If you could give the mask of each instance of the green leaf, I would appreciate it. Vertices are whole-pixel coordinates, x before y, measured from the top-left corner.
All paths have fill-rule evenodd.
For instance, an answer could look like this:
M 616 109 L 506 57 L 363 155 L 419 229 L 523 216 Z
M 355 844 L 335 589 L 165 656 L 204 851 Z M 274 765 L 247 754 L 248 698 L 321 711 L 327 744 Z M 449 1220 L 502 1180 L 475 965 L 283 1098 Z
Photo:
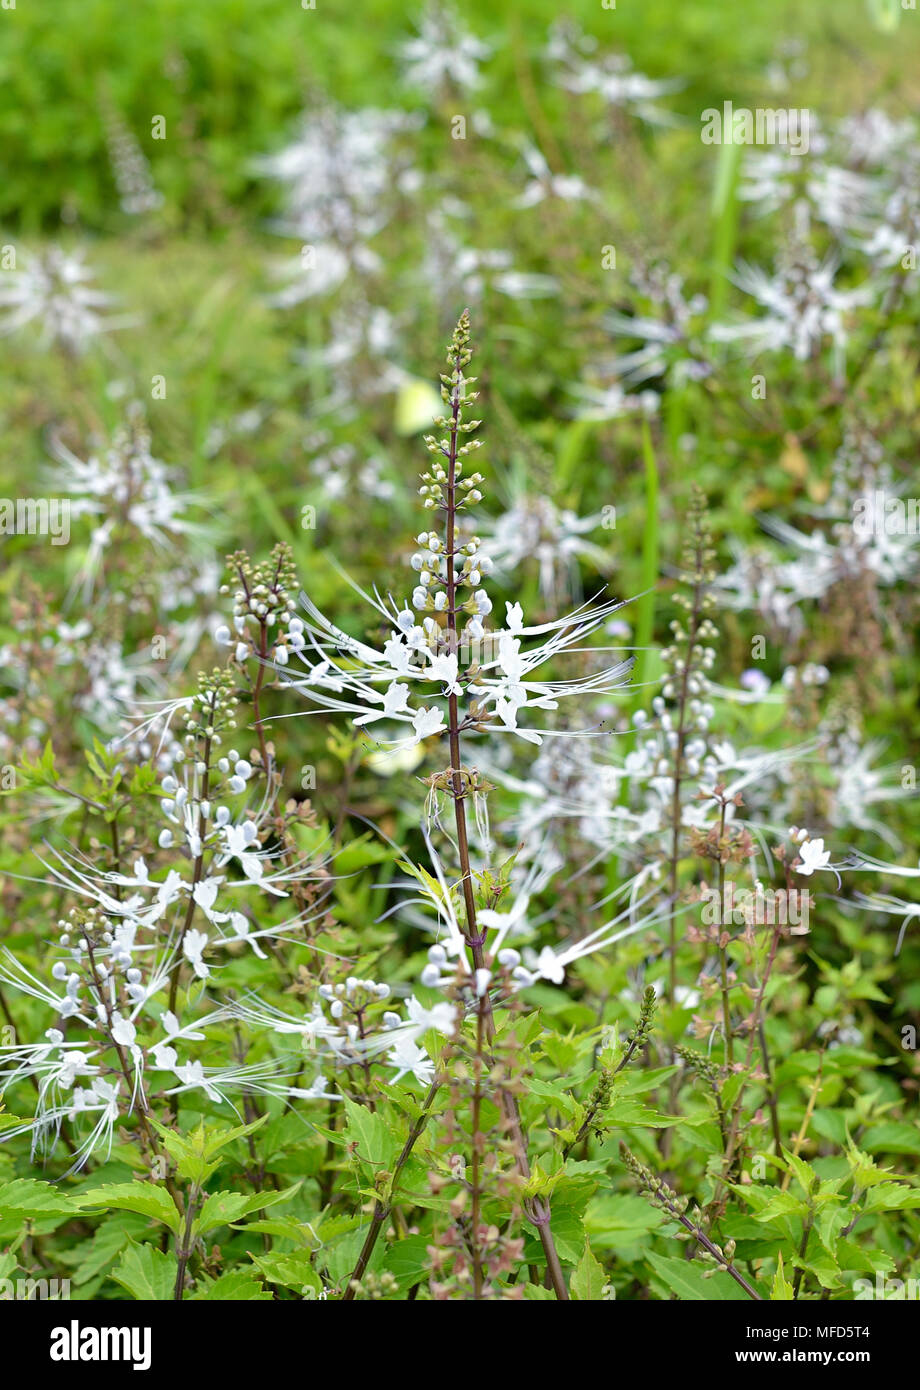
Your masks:
M 228 1272 L 215 1281 L 198 1288 L 192 1296 L 192 1301 L 272 1301 L 272 1293 L 256 1280 L 251 1272 L 245 1269 L 237 1269 Z
M 681 1299 L 687 1301 L 737 1301 L 748 1297 L 729 1275 L 720 1271 L 704 1279 L 705 1268 L 699 1264 L 680 1258 L 659 1256 L 649 1251 L 647 1258 L 652 1267 L 669 1288 Z
M 181 1216 L 166 1189 L 148 1181 L 137 1181 L 124 1184 L 115 1184 L 94 1189 L 73 1199 L 76 1206 L 81 1208 L 98 1207 L 113 1210 L 120 1209 L 142 1214 L 162 1222 L 177 1235 L 180 1228 Z
M 664 1128 L 679 1125 L 688 1127 L 702 1122 L 687 1117 L 671 1116 L 661 1114 L 645 1106 L 642 1102 L 624 1097 L 614 1101 L 604 1113 L 603 1119 L 605 1127 L 615 1126 Z
M 662 1213 L 643 1199 L 631 1194 L 597 1197 L 589 1204 L 585 1218 L 585 1227 L 594 1249 L 625 1250 L 631 1249 L 651 1231 L 662 1225 Z
M 402 1289 L 407 1289 L 418 1283 L 427 1283 L 427 1278 L 431 1268 L 431 1258 L 428 1252 L 429 1238 L 422 1236 L 410 1236 L 393 1242 L 387 1249 L 381 1267 L 393 1274 Z
M 818 1180 L 817 1174 L 811 1166 L 799 1157 L 783 1148 L 783 1157 L 806 1195 L 810 1195 Z
M 920 1128 L 911 1123 L 891 1121 L 874 1126 L 863 1134 L 860 1141 L 862 1147 L 871 1153 L 885 1152 L 889 1153 L 920 1154 Z
M 793 1301 L 793 1285 L 785 1277 L 782 1252 L 778 1256 L 777 1267 L 771 1287 L 771 1301 Z
M 355 1145 L 355 1155 L 373 1180 L 381 1172 L 388 1169 L 399 1148 L 399 1139 L 390 1129 L 381 1114 L 350 1100 L 344 1100 L 347 1121 L 344 1131 L 349 1143 Z
M 257 1255 L 250 1252 L 251 1258 L 269 1283 L 273 1283 L 298 1290 L 311 1289 L 316 1293 L 322 1292 L 322 1283 L 311 1262 L 310 1253 L 303 1251 L 298 1251 L 284 1254 L 273 1254 Z
M 588 417 L 578 418 L 562 432 L 562 440 L 556 462 L 556 482 L 559 493 L 563 493 L 570 487 L 574 485 L 577 468 L 581 460 L 589 438 L 596 428 L 595 422 Z
M 248 1221 L 238 1229 L 243 1229 L 248 1233 L 262 1233 L 289 1240 L 313 1250 L 320 1248 L 321 1242 L 310 1224 L 291 1217 L 284 1217 L 272 1219 Z
M 281 1191 L 270 1190 L 251 1194 L 223 1191 L 208 1195 L 194 1223 L 193 1231 L 197 1236 L 222 1225 L 229 1225 L 252 1212 L 264 1209 L 292 1199 L 302 1184 L 298 1183 Z
M 585 1241 L 584 1221 L 580 1212 L 558 1201 L 552 1203 L 551 1228 L 560 1260 L 575 1265 L 582 1257 Z M 524 1258 L 526 1263 L 543 1263 L 543 1254 L 542 1245 L 538 1238 L 530 1237 L 526 1243 Z
M 836 1261 L 827 1251 L 813 1248 L 806 1259 L 801 1259 L 795 1255 L 791 1257 L 791 1263 L 796 1267 L 813 1274 L 823 1288 L 834 1289 L 841 1285 L 840 1271 Z
M 804 1216 L 808 1209 L 807 1203 L 803 1199 L 799 1198 L 788 1192 L 779 1191 L 756 1213 L 755 1220 L 762 1222 L 770 1222 L 790 1216 Z
M 851 1214 L 843 1204 L 837 1202 L 822 1208 L 816 1215 L 815 1226 L 819 1239 L 829 1254 L 834 1255 L 839 1234 L 850 1218 Z
M 579 1116 L 584 1113 L 584 1109 L 568 1092 L 562 1082 L 552 1084 L 541 1081 L 537 1078 L 531 1078 L 528 1084 L 529 1093 L 550 1102 L 551 1106 L 558 1109 L 564 1114 L 571 1117 Z
M 159 1123 L 151 1115 L 150 1122 L 161 1137 L 168 1152 L 175 1161 L 179 1175 L 189 1181 L 201 1185 L 220 1166 L 219 1153 L 237 1139 L 247 1136 L 267 1122 L 269 1117 L 266 1113 L 250 1124 L 246 1124 L 230 1128 L 200 1124 L 187 1137 Z
M 112 1271 L 111 1278 L 135 1298 L 142 1301 L 164 1301 L 173 1300 L 178 1269 L 176 1257 L 173 1253 L 165 1254 L 149 1244 L 136 1244 L 132 1243 L 125 1253 L 119 1265 Z
M 12 1214 L 22 1217 L 34 1216 L 38 1218 L 59 1215 L 63 1216 L 72 1215 L 74 1211 L 74 1199 L 52 1184 L 32 1179 L 21 1178 L 0 1186 L 0 1211 L 5 1217 Z
M 60 1258 L 66 1262 L 74 1265 L 73 1280 L 75 1286 L 85 1284 L 105 1270 L 117 1257 L 133 1237 L 141 1238 L 145 1230 L 149 1230 L 147 1218 L 131 1212 L 121 1212 L 101 1222 L 90 1237 L 70 1251 L 61 1252 Z
M 584 1252 L 572 1276 L 570 1283 L 570 1293 L 573 1300 L 580 1301 L 602 1301 L 608 1281 L 604 1269 L 591 1252 L 590 1243 L 586 1243 Z
M 882 1185 L 872 1187 L 866 1194 L 864 1208 L 866 1212 L 885 1210 L 909 1210 L 920 1209 L 920 1189 L 898 1182 L 887 1182 Z
M 718 319 L 724 310 L 737 237 L 739 216 L 738 187 L 741 153 L 739 145 L 731 140 L 725 140 L 720 147 L 716 166 L 712 200 L 714 224 L 709 292 L 709 313 L 711 318 Z

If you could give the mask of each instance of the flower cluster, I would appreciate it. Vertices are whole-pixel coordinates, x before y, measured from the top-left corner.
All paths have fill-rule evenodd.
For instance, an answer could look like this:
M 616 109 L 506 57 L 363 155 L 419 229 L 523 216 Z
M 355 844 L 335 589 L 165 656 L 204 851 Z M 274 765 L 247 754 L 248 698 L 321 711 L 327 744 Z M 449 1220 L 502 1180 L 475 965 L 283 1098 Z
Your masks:
M 93 273 L 81 252 L 54 246 L 22 259 L 22 263 L 3 271 L 0 281 L 0 310 L 7 311 L 0 322 L 0 334 L 10 334 L 31 323 L 38 325 L 42 346 L 52 346 L 70 355 L 81 354 L 100 335 L 119 326 L 118 320 L 106 316 L 106 312 L 115 302 L 113 297 L 95 286 Z

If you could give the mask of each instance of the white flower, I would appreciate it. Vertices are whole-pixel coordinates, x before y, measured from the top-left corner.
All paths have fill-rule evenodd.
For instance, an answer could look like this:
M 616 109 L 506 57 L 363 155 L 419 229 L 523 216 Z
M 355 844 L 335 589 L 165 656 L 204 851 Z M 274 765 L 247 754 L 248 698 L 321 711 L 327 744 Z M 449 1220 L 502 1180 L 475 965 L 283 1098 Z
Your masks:
M 405 79 L 408 83 L 436 91 L 447 81 L 462 89 L 473 89 L 480 84 L 479 63 L 490 55 L 491 47 L 464 28 L 456 12 L 441 5 L 430 3 L 420 19 L 418 36 L 404 42 L 401 47 Z
M 220 1092 L 212 1085 L 201 1062 L 195 1061 L 172 1068 L 185 1089 L 203 1089 L 210 1100 L 219 1102 L 222 1098 Z
M 155 1069 L 171 1071 L 175 1069 L 178 1058 L 177 1050 L 164 1041 L 150 1047 L 149 1050 Z
M 135 1044 L 136 1032 L 136 1026 L 130 1021 L 117 1016 L 113 1021 L 111 1032 L 113 1040 L 121 1046 L 131 1047 Z
M 110 296 L 92 287 L 92 274 L 80 252 L 67 252 L 54 245 L 42 253 L 31 257 L 21 256 L 17 269 L 4 271 L 0 280 L 0 307 L 10 310 L 0 325 L 0 333 L 9 333 L 34 320 L 40 325 L 43 343 L 59 346 L 70 352 L 80 353 L 101 333 L 118 325 L 103 318 L 102 311 L 114 303 Z
M 255 823 L 250 820 L 245 820 L 238 824 L 226 824 L 220 828 L 223 851 L 220 857 L 222 864 L 235 857 L 247 879 L 256 882 L 262 882 L 264 873 L 262 860 L 251 847 L 257 843 L 258 833 Z M 269 885 L 265 884 L 269 891 L 278 892 Z
M 354 722 L 356 726 L 365 725 L 380 719 L 398 716 L 410 710 L 409 701 L 409 686 L 394 680 L 383 695 L 383 707 L 355 718 Z M 391 639 L 405 659 L 406 666 L 408 669 L 409 653 L 405 645 Z M 374 692 L 370 692 L 370 698 L 381 698 Z
M 417 1029 L 419 1034 L 432 1028 L 449 1037 L 453 1031 L 457 1012 L 455 1006 L 447 1002 L 439 1002 L 427 1009 L 413 994 L 407 1002 L 406 1011 L 411 1024 Z
M 217 877 L 209 877 L 195 885 L 192 894 L 194 901 L 210 922 L 217 924 L 227 920 L 227 914 L 214 911 L 214 905 L 216 901 L 220 885 L 224 879 Z
M 610 569 L 610 555 L 584 537 L 601 524 L 602 516 L 598 514 L 580 518 L 571 510 L 559 510 L 550 498 L 524 493 L 515 498 L 512 507 L 493 522 L 482 519 L 480 531 L 498 573 L 504 577 L 513 574 L 522 565 L 532 561 L 538 566 L 540 591 L 544 599 L 555 606 L 580 596 L 579 557 L 589 561 L 599 573 Z M 518 629 L 523 627 L 523 616 L 519 605 L 516 604 Z
M 457 681 L 458 671 L 458 658 L 456 653 L 433 655 L 425 649 L 430 661 L 429 673 L 432 680 L 443 682 L 446 694 L 461 694 L 461 689 Z
M 247 940 L 252 947 L 254 954 L 261 959 L 267 959 L 266 954 L 258 944 L 257 935 L 251 933 L 250 924 L 245 915 L 239 912 L 232 912 L 229 918 L 229 924 L 235 935 L 240 939 Z
M 830 851 L 825 851 L 823 838 L 812 839 L 804 839 L 799 848 L 799 861 L 794 865 L 795 871 L 804 876 L 809 876 L 816 870 L 828 868 L 830 860 Z
M 396 1044 L 387 1054 L 387 1062 L 397 1069 L 394 1082 L 399 1081 L 407 1072 L 411 1072 L 416 1079 L 426 1085 L 431 1083 L 434 1075 L 434 1065 L 426 1052 L 416 1044 L 410 1034 L 399 1038 Z
M 153 455 L 151 436 L 140 407 L 130 407 L 124 423 L 114 432 L 107 444 L 82 459 L 56 435 L 51 436 L 51 451 L 56 463 L 49 480 L 53 487 L 71 498 L 71 515 L 92 518 L 95 524 L 86 553 L 71 586 L 70 595 L 79 592 L 84 601 L 92 594 L 96 575 L 115 529 L 127 525 L 156 552 L 174 551 L 180 541 L 194 546 L 193 563 L 204 565 L 208 529 L 188 514 L 202 502 L 196 494 L 175 489 L 174 470 Z M 175 607 L 174 574 L 166 573 L 161 585 L 163 606 Z
M 202 961 L 202 954 L 208 943 L 207 933 L 194 929 L 190 929 L 186 932 L 183 942 L 183 953 L 185 957 L 194 968 L 195 975 L 201 978 L 206 978 L 210 975 L 209 967 Z
M 287 1095 L 292 1099 L 304 1099 L 308 1100 L 325 1099 L 338 1099 L 338 1093 L 329 1089 L 327 1079 L 319 1073 L 309 1088 L 295 1087 L 288 1088 Z
M 535 967 L 537 975 L 554 983 L 560 985 L 564 982 L 565 974 L 564 965 L 551 947 L 545 945 L 539 954 Z
M 598 195 L 586 185 L 579 176 L 553 174 L 543 154 L 534 146 L 524 146 L 523 155 L 532 177 L 524 191 L 516 201 L 516 206 L 523 208 L 534 206 L 551 197 L 566 201 L 596 200 Z
M 669 118 L 655 103 L 655 98 L 679 88 L 680 81 L 652 79 L 634 69 L 630 60 L 625 54 L 615 53 L 600 57 L 596 51 L 596 40 L 582 32 L 572 20 L 562 20 L 552 27 L 546 57 L 564 67 L 560 80 L 562 86 L 576 93 L 596 92 L 609 105 L 624 108 L 639 118 L 651 123 L 666 123 Z
M 766 311 L 762 317 L 735 324 L 714 324 L 709 333 L 715 342 L 744 344 L 752 355 L 767 351 L 790 351 L 796 360 L 803 362 L 815 357 L 829 339 L 835 351 L 835 370 L 838 378 L 842 371 L 842 357 L 848 337 L 848 315 L 856 308 L 870 303 L 876 291 L 869 285 L 843 291 L 834 285 L 838 262 L 832 254 L 819 263 L 809 247 L 802 247 L 780 264 L 773 276 L 756 266 L 741 264 L 734 277 L 736 284 Z
M 350 112 L 331 107 L 313 109 L 304 117 L 298 138 L 278 153 L 257 162 L 257 171 L 279 181 L 286 189 L 286 209 L 276 229 L 314 248 L 339 247 L 359 248 L 385 224 L 388 215 L 387 198 L 393 186 L 393 167 L 388 148 L 393 134 L 408 124 L 407 116 L 366 107 Z M 320 263 L 313 269 L 305 269 L 304 280 L 318 272 L 329 285 L 335 281 L 331 268 Z
M 426 738 L 445 731 L 446 727 L 442 711 L 435 708 L 428 709 L 422 705 L 414 716 L 412 722 L 417 741 L 421 741 Z

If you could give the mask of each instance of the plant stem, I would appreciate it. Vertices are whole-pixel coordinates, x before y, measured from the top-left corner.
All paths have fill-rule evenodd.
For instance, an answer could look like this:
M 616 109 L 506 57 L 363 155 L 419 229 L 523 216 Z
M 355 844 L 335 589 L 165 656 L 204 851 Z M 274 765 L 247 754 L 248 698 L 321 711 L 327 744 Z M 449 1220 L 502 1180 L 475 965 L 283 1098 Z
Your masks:
M 692 1236 L 700 1244 L 719 1261 L 721 1267 L 754 1301 L 764 1301 L 762 1296 L 744 1277 L 731 1261 L 725 1261 L 722 1254 L 701 1228 L 695 1225 L 685 1215 L 670 1207 L 671 1213 Z
M 189 1190 L 184 1229 L 181 1244 L 177 1241 L 177 1273 L 174 1291 L 174 1301 L 181 1301 L 183 1297 L 186 1270 L 192 1248 L 191 1235 L 195 1211 L 200 1193 L 200 1188 L 198 1184 L 192 1184 Z
M 437 1095 L 444 1081 L 443 1076 L 436 1076 L 426 1095 L 420 1115 L 413 1123 L 401 1152 L 396 1161 L 386 1197 L 376 1197 L 370 1226 L 356 1264 L 350 1276 L 341 1301 L 353 1301 L 359 1284 L 365 1272 L 380 1234 L 392 1208 L 400 1177 L 428 1121 Z
M 481 1008 L 477 1013 L 476 1036 L 476 1055 L 474 1063 L 474 1081 L 472 1101 L 471 1126 L 472 1135 L 471 1222 L 470 1244 L 471 1250 L 474 1296 L 475 1301 L 481 1300 L 483 1295 L 483 1272 L 480 1250 L 481 1196 L 480 1119 L 482 1092 L 482 1074 L 484 1063 L 484 1041 L 483 1014 Z
M 803 1231 L 798 1254 L 799 1261 L 804 1261 L 812 1228 L 814 1224 L 814 1209 L 810 1208 L 807 1216 L 803 1224 Z M 797 1300 L 804 1273 L 801 1263 L 796 1269 L 793 1284 L 793 1300 Z
M 194 915 L 195 907 L 194 891 L 201 880 L 205 855 L 204 842 L 207 826 L 203 813 L 199 810 L 198 833 L 201 849 L 195 861 L 193 875 L 186 912 L 176 948 L 176 955 L 170 987 L 168 1008 L 171 1013 L 175 1013 L 178 986 L 182 965 L 182 951 L 184 941 Z M 208 800 L 211 740 L 208 735 L 205 740 L 202 760 L 206 769 L 203 775 L 200 800 L 200 804 Z M 211 714 L 213 719 L 216 700 L 216 695 L 212 695 Z
M 466 918 L 465 938 L 472 957 L 474 972 L 486 968 L 483 934 L 479 932 L 468 839 L 460 732 L 461 725 L 456 693 L 448 695 L 448 733 L 451 763 L 454 813 L 461 880 Z M 461 357 L 459 349 L 454 361 L 449 431 L 448 468 L 446 506 L 446 535 L 447 643 L 451 653 L 458 653 L 456 586 L 454 569 L 458 442 L 462 390 Z M 525 1205 L 529 1220 L 538 1230 L 553 1288 L 558 1299 L 568 1301 L 569 1295 L 550 1227 L 550 1205 L 544 1199 L 535 1199 Z M 500 1093 L 500 1102 L 515 1148 L 515 1164 L 524 1183 L 530 1180 L 530 1168 L 517 1103 L 514 1097 L 504 1090 Z M 487 989 L 479 995 L 477 1028 L 481 1026 L 485 1040 L 490 1043 L 495 1035 L 494 1017 Z
M 823 1078 L 823 1067 L 825 1048 L 821 1047 L 815 1079 L 810 1093 L 800 1129 L 794 1141 L 792 1151 L 794 1157 L 798 1157 L 805 1140 L 821 1086 Z M 792 1171 L 791 1166 L 785 1174 L 781 1186 L 781 1190 L 786 1191 L 791 1183 Z
M 726 946 L 724 942 L 725 928 L 723 917 L 725 878 L 725 863 L 722 852 L 722 846 L 725 834 L 726 806 L 723 800 L 721 807 L 719 838 L 718 896 L 719 906 L 719 951 L 723 1029 L 725 1049 L 726 1063 L 729 1069 L 733 1067 L 734 1061 L 728 974 L 728 964 Z
M 129 1097 L 135 1090 L 135 1080 L 122 1045 L 116 1041 L 113 1032 L 113 1008 L 97 969 L 93 945 L 87 937 L 88 946 L 87 955 L 98 1000 L 102 1003 L 106 1018 L 104 1027 L 110 1043 L 118 1057 L 120 1070 L 125 1081 Z M 135 1096 L 138 1121 L 143 1143 L 150 1156 L 163 1159 L 153 1130 L 149 1122 L 149 1109 L 142 1085 L 137 1083 Z M 165 1174 L 164 1183 L 178 1210 L 182 1210 L 176 1187 L 163 1160 Z

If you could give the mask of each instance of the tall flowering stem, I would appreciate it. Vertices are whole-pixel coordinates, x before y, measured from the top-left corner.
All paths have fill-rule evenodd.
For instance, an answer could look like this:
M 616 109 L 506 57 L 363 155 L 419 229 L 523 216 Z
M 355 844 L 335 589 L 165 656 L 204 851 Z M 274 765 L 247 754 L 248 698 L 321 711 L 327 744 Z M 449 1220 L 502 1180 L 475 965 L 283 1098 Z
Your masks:
M 684 566 L 691 584 L 691 595 L 675 594 L 675 602 L 686 608 L 688 614 L 686 633 L 679 621 L 672 622 L 673 645 L 662 654 L 673 666 L 672 691 L 677 703 L 670 819 L 671 823 L 671 842 L 668 862 L 670 911 L 669 944 L 668 1003 L 674 1006 L 677 987 L 677 933 L 676 914 L 678 902 L 682 823 L 682 789 L 688 773 L 686 750 L 689 737 L 689 704 L 691 697 L 703 689 L 700 683 L 707 656 L 703 641 L 716 635 L 714 625 L 708 615 L 714 601 L 709 591 L 714 575 L 711 565 L 714 554 L 705 514 L 705 497 L 698 488 L 694 488 L 688 511 L 689 540 L 684 555 Z
M 458 615 L 458 583 L 453 559 L 462 553 L 456 545 L 458 507 L 478 500 L 478 474 L 460 482 L 460 460 L 478 444 L 478 440 L 460 444 L 460 435 L 476 429 L 478 421 L 463 422 L 462 409 L 474 402 L 478 393 L 467 394 L 464 370 L 473 356 L 469 344 L 469 313 L 465 310 L 457 325 L 448 354 L 451 376 L 442 378 L 442 393 L 450 408 L 450 419 L 436 422 L 447 426 L 447 440 L 427 442 L 446 457 L 446 485 L 432 497 L 429 491 L 425 504 L 440 498 L 445 515 L 446 605 L 446 644 L 451 655 L 459 658 Z M 485 933 L 479 930 L 470 856 L 465 804 L 468 786 L 472 784 L 462 765 L 461 729 L 478 724 L 476 718 L 461 721 L 456 690 L 448 696 L 448 735 L 451 763 L 451 785 L 459 862 L 466 919 L 464 937 L 472 958 L 475 979 L 482 979 L 478 972 L 488 970 L 484 949 Z M 536 1198 L 525 1205 L 529 1219 L 539 1232 L 553 1289 L 558 1299 L 567 1300 L 569 1296 L 550 1226 L 551 1214 L 549 1202 Z M 502 1091 L 501 1104 L 514 1146 L 516 1166 L 525 1184 L 531 1176 L 517 1101 L 508 1091 Z M 488 988 L 481 988 L 478 1000 L 477 1030 L 490 1043 L 496 1033 Z M 478 1281 L 478 1266 L 474 1251 L 474 1278 Z

